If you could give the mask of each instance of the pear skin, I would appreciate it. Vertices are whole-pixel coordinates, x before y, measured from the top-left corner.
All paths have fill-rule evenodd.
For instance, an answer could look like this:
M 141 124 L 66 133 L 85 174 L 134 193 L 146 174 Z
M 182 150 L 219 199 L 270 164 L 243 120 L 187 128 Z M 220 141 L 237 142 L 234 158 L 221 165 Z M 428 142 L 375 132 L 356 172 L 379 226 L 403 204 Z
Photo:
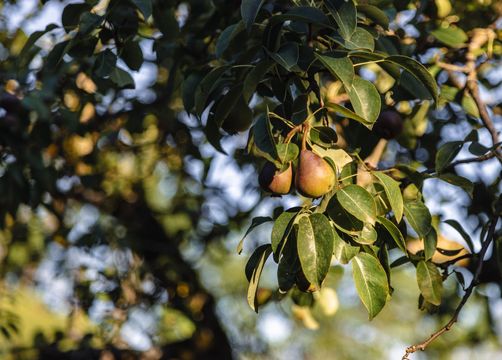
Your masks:
M 260 173 L 258 178 L 260 186 L 263 190 L 271 193 L 277 195 L 283 195 L 289 193 L 291 189 L 292 180 L 293 176 L 292 167 L 289 163 L 289 167 L 285 170 L 281 172 L 277 169 L 273 163 L 267 162 Z
M 322 158 L 311 151 L 307 150 L 302 150 L 300 154 L 295 181 L 296 188 L 300 194 L 306 197 L 315 198 L 319 197 L 329 192 L 333 187 L 335 183 L 335 174 L 331 166 Z

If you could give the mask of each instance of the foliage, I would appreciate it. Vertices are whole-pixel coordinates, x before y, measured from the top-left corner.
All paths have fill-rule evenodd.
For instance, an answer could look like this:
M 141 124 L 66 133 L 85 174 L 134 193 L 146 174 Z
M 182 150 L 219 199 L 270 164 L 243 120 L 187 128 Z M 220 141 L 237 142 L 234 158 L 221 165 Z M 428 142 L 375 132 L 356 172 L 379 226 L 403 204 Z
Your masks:
M 500 230 L 488 231 L 499 210 L 493 205 L 500 193 L 500 176 L 490 183 L 464 176 L 459 164 L 489 160 L 500 169 L 500 144 L 491 118 L 500 119 L 500 105 L 480 102 L 478 82 L 490 91 L 501 85 L 493 80 L 502 52 L 500 31 L 495 24 L 501 6 L 477 1 L 337 0 L 314 1 L 196 0 L 185 2 L 152 0 L 108 1 L 89 0 L 65 5 L 60 25 L 52 24 L 26 37 L 20 28 L 13 34 L 3 33 L 2 43 L 8 54 L 0 67 L 3 82 L 1 132 L 0 221 L 2 225 L 2 275 L 24 276 L 27 267 L 36 267 L 54 243 L 67 254 L 74 248 L 85 252 L 101 245 L 122 261 L 103 261 L 99 276 L 112 285 L 97 293 L 83 263 L 73 269 L 75 302 L 87 313 L 100 295 L 112 303 L 117 312 L 104 328 L 105 343 L 118 344 L 117 332 L 130 310 L 138 306 L 161 307 L 167 314 L 181 314 L 196 326 L 192 334 L 164 349 L 166 356 L 179 356 L 189 350 L 195 357 L 230 358 L 230 344 L 214 310 L 214 297 L 201 283 L 195 267 L 181 251 L 189 245 L 202 249 L 247 223 L 253 211 L 225 196 L 225 190 L 209 183 L 218 154 L 207 151 L 206 142 L 219 152 L 231 156 L 241 170 L 272 164 L 277 173 L 294 167 L 296 190 L 317 173 L 325 182 L 319 196 L 300 191 L 301 206 L 274 209 L 271 214 L 254 218 L 237 251 L 242 252 L 245 237 L 264 223 L 273 222 L 270 241 L 256 247 L 246 266 L 248 304 L 256 311 L 266 302 L 291 299 L 297 306 L 308 309 L 316 306 L 333 263 L 351 264 L 354 286 L 371 319 L 378 315 L 393 296 L 392 268 L 405 264 L 415 266 L 420 308 L 435 311 L 443 305 L 443 283 L 455 274 L 459 288 L 465 288 L 463 278 L 453 266 L 463 248 L 441 248 L 441 226 L 426 205 L 423 183 L 441 181 L 463 189 L 470 197 L 465 213 L 478 219 L 475 228 L 468 231 L 455 219 L 445 222 L 460 232 L 474 257 L 473 233 L 479 233 L 482 247 L 494 240 L 498 250 Z M 277 265 L 277 291 L 266 297 L 259 285 L 269 255 Z M 155 68 L 156 76 L 143 90 L 134 92 L 138 78 L 132 75 L 146 65 Z M 398 128 L 382 132 L 387 123 L 381 110 L 393 110 L 402 121 Z M 231 152 L 228 145 L 239 132 L 247 134 L 246 149 Z M 98 214 L 86 229 L 75 230 L 79 215 Z M 461 129 L 465 134 L 448 137 L 448 128 Z M 419 239 L 419 250 L 411 251 L 410 241 Z M 244 180 L 255 188 L 258 175 Z M 446 262 L 435 261 L 437 252 L 448 257 Z M 299 165 L 308 157 L 309 171 Z M 471 261 L 474 271 L 482 258 Z M 144 284 L 152 282 L 154 288 L 146 291 Z

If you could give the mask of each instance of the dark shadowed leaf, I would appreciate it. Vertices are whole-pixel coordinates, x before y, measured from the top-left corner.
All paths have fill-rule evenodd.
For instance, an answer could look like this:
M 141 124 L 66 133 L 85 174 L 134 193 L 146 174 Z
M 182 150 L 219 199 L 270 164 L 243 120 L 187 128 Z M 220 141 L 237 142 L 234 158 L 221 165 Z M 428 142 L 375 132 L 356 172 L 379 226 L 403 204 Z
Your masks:
M 261 7 L 264 1 L 265 0 L 243 0 L 241 4 L 241 9 L 240 7 L 241 15 L 247 30 L 250 31 L 252 26 Z
M 385 228 L 401 251 L 407 254 L 406 245 L 405 240 L 403 235 L 399 229 L 393 222 L 388 219 L 384 217 L 379 216 L 378 218 L 378 222 L 385 227 Z
M 254 230 L 258 226 L 267 222 L 273 221 L 274 220 L 270 217 L 263 217 L 259 216 L 261 217 L 256 217 L 252 219 L 252 222 L 242 239 L 239 242 L 237 248 L 237 253 L 240 255 L 243 249 L 243 244 L 245 239 L 250 232 Z
M 245 269 L 247 280 L 248 278 L 249 283 L 247 295 L 248 305 L 256 312 L 258 312 L 258 303 L 256 295 L 258 290 L 259 282 L 263 268 L 267 259 L 271 252 L 271 248 L 270 244 L 266 244 L 257 248 L 249 259 Z
M 461 150 L 463 142 L 459 141 L 455 141 L 446 143 L 441 146 L 436 154 L 436 161 L 435 166 L 436 172 L 440 173 L 443 170 L 448 166 Z

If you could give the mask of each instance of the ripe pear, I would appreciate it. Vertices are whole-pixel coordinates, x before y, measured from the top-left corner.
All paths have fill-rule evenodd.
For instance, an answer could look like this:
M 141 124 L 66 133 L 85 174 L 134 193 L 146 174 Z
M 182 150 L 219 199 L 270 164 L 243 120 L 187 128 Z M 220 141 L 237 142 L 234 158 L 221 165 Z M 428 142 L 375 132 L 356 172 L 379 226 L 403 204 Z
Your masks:
M 296 174 L 295 183 L 297 189 L 299 193 L 306 197 L 315 198 L 319 197 L 329 192 L 333 187 L 335 183 L 335 174 L 331 166 L 322 158 L 311 151 L 307 150 L 302 150 L 300 154 L 298 166 Z
M 381 112 L 373 128 L 377 135 L 383 138 L 388 140 L 393 139 L 400 135 L 403 129 L 403 120 L 401 116 L 397 111 L 391 109 L 389 110 L 385 110 Z
M 289 193 L 291 187 L 293 174 L 291 164 L 289 164 L 288 168 L 282 172 L 276 168 L 274 164 L 268 161 L 261 170 L 258 180 L 261 187 L 264 191 L 270 192 L 277 195 L 283 195 Z

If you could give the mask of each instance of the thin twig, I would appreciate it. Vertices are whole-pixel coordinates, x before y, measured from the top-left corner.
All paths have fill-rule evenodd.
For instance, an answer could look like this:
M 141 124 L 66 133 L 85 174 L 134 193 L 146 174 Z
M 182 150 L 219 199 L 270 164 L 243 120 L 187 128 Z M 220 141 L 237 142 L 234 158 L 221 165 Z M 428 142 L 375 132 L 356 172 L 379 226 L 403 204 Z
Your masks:
M 485 255 L 494 238 L 496 226 L 502 209 L 502 196 L 500 196 L 495 207 L 495 212 L 491 220 L 491 224 L 486 237 L 482 243 L 481 251 L 478 254 L 478 263 L 473 278 L 462 299 L 455 311 L 450 321 L 444 326 L 434 333 L 426 340 L 420 343 L 408 347 L 406 350 L 402 360 L 409 360 L 409 355 L 418 351 L 424 351 L 432 342 L 443 334 L 451 329 L 454 324 L 458 321 L 459 314 L 471 295 L 474 289 L 478 284 L 478 280 L 482 270 Z
M 463 164 L 475 162 L 482 162 L 493 158 L 496 157 L 496 152 L 495 150 L 478 157 L 474 157 L 463 159 L 458 160 L 451 163 L 448 167 L 452 167 Z

